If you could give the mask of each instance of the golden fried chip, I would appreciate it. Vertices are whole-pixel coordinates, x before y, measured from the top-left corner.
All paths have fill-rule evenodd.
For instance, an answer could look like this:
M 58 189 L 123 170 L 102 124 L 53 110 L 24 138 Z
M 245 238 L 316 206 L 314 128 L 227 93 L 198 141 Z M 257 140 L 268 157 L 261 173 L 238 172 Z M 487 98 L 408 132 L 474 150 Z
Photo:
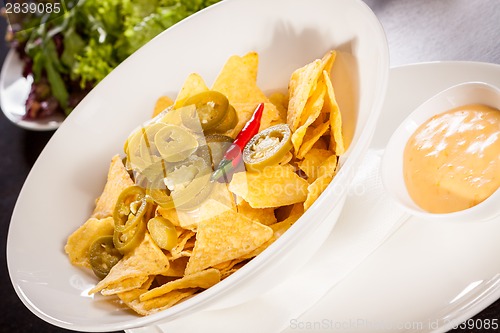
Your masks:
M 246 201 L 242 200 L 238 204 L 237 209 L 238 213 L 243 215 L 247 217 L 248 219 L 259 222 L 265 225 L 270 225 L 276 223 L 276 218 L 274 214 L 274 208 L 254 208 L 249 205 Z
M 330 126 L 330 122 L 327 122 L 315 128 L 309 128 L 305 134 L 303 142 L 299 151 L 296 155 L 296 157 L 300 159 L 304 158 L 305 155 L 314 145 L 326 132 Z
M 190 257 L 184 256 L 179 257 L 179 258 L 171 260 L 169 269 L 164 273 L 163 272 L 163 276 L 168 277 L 180 277 L 184 276 L 184 272 L 189 258 Z
M 167 257 L 162 251 L 154 242 L 146 231 L 143 241 L 135 248 L 128 253 L 114 266 L 113 266 L 108 275 L 89 291 L 89 294 L 93 294 L 111 286 L 114 291 L 119 290 L 118 292 L 122 292 L 131 289 L 122 288 L 121 290 L 117 287 L 119 283 L 127 279 L 142 277 L 149 277 L 150 275 L 161 274 L 167 271 L 169 267 L 169 261 Z
M 126 278 L 118 282 L 109 284 L 107 287 L 101 290 L 101 294 L 105 296 L 115 295 L 116 294 L 122 292 L 139 288 L 150 278 L 146 275 L 136 276 L 137 277 Z
M 199 93 L 210 90 L 209 89 L 200 75 L 195 73 L 191 73 L 186 79 L 179 93 L 178 94 L 174 104 L 174 108 L 178 108 L 181 107 L 186 99 Z
M 309 181 L 311 182 L 320 176 L 320 167 L 323 162 L 327 160 L 330 156 L 334 156 L 332 152 L 326 149 L 322 149 L 312 148 L 306 155 L 305 153 L 304 159 L 298 163 L 298 167 L 307 175 Z
M 342 155 L 345 151 L 344 142 L 342 132 L 342 120 L 341 115 L 335 96 L 332 84 L 330 80 L 326 78 L 327 93 L 326 104 L 329 109 L 330 117 L 330 134 L 331 138 L 330 143 L 332 151 L 338 156 Z M 328 72 L 323 72 L 324 76 L 329 78 Z
M 156 116 L 167 108 L 173 105 L 174 101 L 167 96 L 162 96 L 158 98 L 155 105 L 152 117 L 154 118 Z
M 164 295 L 174 290 L 190 288 L 197 288 L 206 289 L 214 285 L 220 281 L 221 277 L 219 270 L 212 268 L 210 268 L 205 270 L 197 272 L 169 282 L 158 287 L 152 289 L 145 293 L 140 296 L 140 301 L 146 301 L 151 299 L 157 297 Z
M 229 190 L 249 203 L 252 208 L 264 208 L 284 206 L 303 201 L 306 199 L 308 182 L 296 174 L 290 165 L 283 166 L 277 165 L 267 167 L 261 172 L 242 172 L 234 174 L 229 186 Z
M 255 108 L 258 103 L 268 101 L 266 96 L 256 84 L 258 65 L 258 54 L 255 52 L 251 52 L 242 57 L 238 56 L 232 56 L 227 60 L 212 86 L 212 90 L 218 91 L 227 97 L 231 105 L 235 106 L 238 103 L 253 103 Z
M 308 195 L 306 200 L 304 203 L 304 211 L 308 209 L 316 200 L 326 188 L 329 184 L 331 181 L 333 177 L 327 174 L 324 175 L 318 178 L 312 183 L 309 185 L 308 190 Z
M 226 261 L 238 258 L 255 249 L 272 237 L 272 229 L 258 222 L 255 222 L 232 210 L 229 210 L 221 214 L 199 224 L 197 233 L 195 246 L 185 271 L 186 274 L 192 274 Z
M 143 294 L 148 291 L 146 288 L 140 288 L 117 294 L 118 296 L 126 305 L 139 314 L 144 316 L 156 313 L 171 307 L 186 298 L 192 295 L 198 291 L 198 289 L 192 288 L 190 289 L 176 290 L 164 295 L 147 301 L 141 302 L 139 298 Z
M 176 246 L 170 251 L 171 253 L 171 260 L 174 260 L 183 256 L 187 256 L 185 251 L 187 242 L 192 238 L 195 236 L 195 232 L 191 231 L 192 230 L 183 229 L 181 233 L 178 236 L 178 238 Z
M 335 57 L 335 52 L 330 50 L 322 59 L 318 59 L 298 69 L 292 73 L 289 84 L 289 99 L 287 119 L 287 123 L 292 131 L 293 133 L 298 128 L 306 103 L 314 90 L 323 70 L 327 70 L 329 73 Z
M 278 123 L 286 123 L 287 117 L 288 100 L 288 96 L 285 94 L 278 92 L 274 93 L 269 96 L 269 101 L 275 106 L 278 111 L 279 117 L 280 118 L 275 121 Z
M 300 122 L 299 123 L 300 125 L 297 129 L 292 135 L 291 141 L 292 141 L 295 152 L 298 152 L 301 144 L 308 128 L 317 119 L 320 114 L 323 107 L 325 94 L 326 90 L 326 86 L 324 80 L 320 79 L 318 83 L 315 90 L 307 102 L 302 113 Z
M 244 258 L 252 258 L 258 255 L 268 247 L 294 224 L 300 217 L 304 211 L 303 204 L 294 204 L 290 212 L 290 215 L 284 220 L 270 225 L 273 231 L 273 236 L 269 240 L 253 251 L 244 256 Z
M 115 205 L 119 195 L 122 191 L 130 186 L 134 185 L 134 183 L 124 166 L 122 160 L 119 155 L 115 155 L 112 159 L 108 172 L 107 179 L 103 192 L 97 200 L 96 205 L 91 217 L 99 219 L 112 216 Z
M 64 248 L 66 253 L 67 253 L 71 263 L 77 266 L 91 268 L 89 260 L 89 249 L 94 240 L 101 236 L 109 235 L 113 235 L 114 229 L 114 221 L 112 217 L 102 219 L 90 218 L 81 226 L 68 237 L 67 243 Z

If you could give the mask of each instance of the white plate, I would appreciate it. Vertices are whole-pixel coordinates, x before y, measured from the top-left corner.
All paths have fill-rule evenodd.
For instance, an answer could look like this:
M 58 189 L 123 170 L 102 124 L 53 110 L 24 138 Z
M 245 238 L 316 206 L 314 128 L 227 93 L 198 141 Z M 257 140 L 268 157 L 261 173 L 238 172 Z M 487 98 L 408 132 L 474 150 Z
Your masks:
M 28 97 L 31 87 L 32 81 L 31 77 L 26 78 L 22 76 L 23 64 L 15 51 L 12 48 L 8 53 L 3 64 L 0 74 L 0 107 L 7 118 L 13 123 L 25 129 L 40 131 L 45 131 L 54 130 L 58 128 L 64 119 L 63 115 L 54 115 L 46 118 L 34 120 L 27 120 L 23 119 L 26 112 L 25 103 Z
M 196 332 L 340 332 L 434 332 L 445 332 L 481 311 L 500 297 L 500 261 L 496 260 L 496 254 L 500 252 L 500 219 L 487 222 L 463 224 L 434 223 L 411 217 L 405 222 L 379 247 L 356 267 L 330 266 L 331 278 L 323 278 L 323 286 L 310 287 L 311 282 L 318 284 L 322 280 L 315 277 L 313 281 L 297 280 L 292 283 L 285 282 L 282 290 L 262 296 L 259 302 L 253 301 L 235 308 L 204 312 L 156 327 L 128 330 L 129 333 L 150 333 L 183 331 Z M 480 81 L 500 85 L 500 65 L 469 62 L 437 62 L 398 67 L 391 70 L 387 97 L 369 153 L 380 155 L 393 131 L 409 112 L 428 98 L 447 87 L 466 81 Z M 387 218 L 395 220 L 395 216 L 383 216 L 373 220 L 373 208 L 360 205 L 357 195 L 351 195 L 347 200 L 344 210 L 330 237 L 320 250 L 330 249 L 328 256 L 318 257 L 304 266 L 301 271 L 316 270 L 324 263 L 330 263 L 330 256 L 353 256 L 346 250 L 353 250 L 343 244 L 337 246 L 331 243 L 340 240 L 333 235 L 343 232 L 343 238 L 361 244 L 365 235 L 353 226 L 362 223 L 363 213 L 372 225 L 383 224 Z M 303 290 L 314 290 L 322 288 L 326 291 L 321 299 L 307 310 L 293 314 L 299 309 L 292 304 L 304 299 Z M 376 169 L 379 159 L 367 159 L 368 163 Z M 343 279 L 337 272 L 352 269 Z M 378 209 L 383 213 L 393 213 L 388 207 Z M 313 302 L 311 297 L 306 301 Z M 489 323 L 494 326 L 495 320 Z
M 342 209 L 349 185 L 369 146 L 384 99 L 389 69 L 387 42 L 382 27 L 369 7 L 363 1 L 325 0 L 225 0 L 193 15 L 159 35 L 123 62 L 93 89 L 66 119 L 50 140 L 32 169 L 21 191 L 12 215 L 7 244 L 7 263 L 15 291 L 29 309 L 44 320 L 55 325 L 81 331 L 103 331 L 127 329 L 149 325 L 160 320 L 171 320 L 199 310 L 221 308 L 248 300 L 282 282 L 308 260 L 327 238 Z M 98 281 L 92 273 L 71 265 L 63 248 L 68 236 L 89 218 L 104 185 L 111 157 L 123 151 L 123 144 L 132 130 L 150 118 L 156 99 L 164 94 L 174 97 L 188 75 L 193 72 L 199 73 L 210 86 L 229 57 L 255 51 L 259 54 L 258 86 L 267 94 L 278 89 L 284 91 L 294 70 L 322 56 L 331 49 L 338 50 L 332 76 L 338 102 L 343 113 L 344 135 L 350 146 L 340 160 L 340 170 L 325 191 L 295 224 L 264 251 L 239 270 L 211 288 L 164 311 L 143 317 L 123 309 L 100 295 L 89 296 L 88 292 Z M 303 15 L 312 8 L 322 8 L 314 15 Z

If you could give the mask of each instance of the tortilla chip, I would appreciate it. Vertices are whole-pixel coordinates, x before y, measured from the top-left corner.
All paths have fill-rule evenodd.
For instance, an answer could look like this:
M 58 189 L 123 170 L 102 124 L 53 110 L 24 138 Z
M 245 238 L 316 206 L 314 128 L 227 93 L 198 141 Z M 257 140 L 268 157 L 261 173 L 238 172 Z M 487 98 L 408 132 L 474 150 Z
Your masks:
M 321 164 L 327 160 L 331 156 L 335 156 L 332 152 L 326 149 L 322 149 L 312 148 L 304 157 L 304 159 L 298 163 L 298 167 L 307 175 L 308 181 L 312 182 L 313 181 L 320 176 L 320 168 Z
M 321 112 L 324 102 L 326 87 L 324 80 L 320 80 L 318 83 L 316 88 L 312 95 L 307 102 L 301 115 L 300 125 L 295 132 L 293 132 L 291 140 L 292 141 L 295 152 L 298 152 L 301 144 L 308 128 L 317 119 Z
M 198 291 L 198 289 L 192 288 L 191 289 L 175 290 L 162 296 L 143 302 L 140 301 L 140 296 L 148 290 L 145 288 L 141 288 L 117 294 L 118 296 L 126 305 L 139 314 L 144 316 L 156 313 L 171 307 L 187 297 L 189 297 Z
M 143 241 L 134 249 L 125 255 L 110 271 L 108 275 L 89 291 L 89 295 L 110 287 L 116 293 L 134 289 L 128 286 L 121 288 L 116 287 L 122 282 L 127 279 L 142 277 L 148 277 L 151 275 L 161 274 L 167 271 L 169 267 L 169 260 L 159 247 L 155 244 L 150 235 L 146 232 Z
M 204 80 L 199 74 L 195 73 L 191 73 L 186 79 L 181 89 L 178 94 L 174 104 L 174 109 L 181 107 L 186 99 L 199 93 L 209 90 Z
M 159 114 L 167 108 L 173 105 L 174 101 L 167 96 L 162 96 L 157 99 L 152 116 L 153 118 Z
M 68 237 L 67 243 L 64 248 L 66 253 L 67 253 L 71 263 L 77 266 L 91 268 L 89 257 L 89 249 L 95 239 L 101 236 L 109 235 L 113 235 L 114 229 L 114 221 L 112 217 L 102 219 L 90 218 L 81 226 Z
M 330 124 L 331 148 L 337 156 L 344 154 L 345 150 L 344 141 L 342 133 L 342 119 L 338 104 L 337 104 L 332 84 L 330 80 L 326 79 L 326 84 L 327 88 L 326 99 L 325 103 L 329 110 L 330 116 Z M 323 75 L 329 78 L 328 74 L 324 71 Z
M 252 258 L 258 255 L 262 252 L 273 243 L 287 231 L 300 217 L 304 213 L 303 204 L 294 204 L 291 211 L 289 216 L 284 220 L 270 225 L 273 231 L 273 236 L 269 240 L 253 251 L 248 254 L 243 257 L 245 258 Z
M 325 70 L 330 71 L 332 65 L 335 57 L 335 52 L 330 50 L 322 59 L 318 59 L 298 69 L 292 73 L 289 84 L 289 99 L 287 119 L 287 123 L 292 131 L 295 132 L 299 125 L 307 101 L 316 87 L 318 81 L 324 69 Z
M 238 203 L 237 209 L 238 213 L 244 215 L 249 219 L 261 223 L 265 225 L 270 225 L 276 223 L 276 218 L 274 214 L 274 208 L 254 208 L 249 205 L 246 201 L 242 200 Z
M 112 159 L 108 172 L 107 179 L 104 189 L 100 197 L 97 199 L 96 206 L 91 216 L 95 218 L 100 219 L 112 216 L 116 202 L 121 192 L 125 189 L 135 184 L 134 183 L 124 165 L 120 156 L 116 154 Z
M 169 269 L 161 276 L 170 277 L 180 277 L 184 276 L 185 269 L 188 261 L 189 257 L 186 256 L 182 256 L 178 258 L 170 261 L 170 265 Z
M 305 211 L 313 204 L 326 188 L 329 184 L 333 178 L 334 177 L 327 174 L 324 175 L 316 179 L 313 183 L 309 185 L 308 190 L 308 195 L 306 200 L 304 203 L 304 211 Z
M 315 128 L 309 128 L 306 133 L 304 137 L 303 143 L 301 147 L 296 155 L 297 158 L 302 159 L 304 158 L 305 154 L 310 151 L 314 145 L 326 132 L 330 126 L 330 122 L 327 122 Z
M 221 277 L 219 270 L 213 268 L 209 268 L 209 269 L 197 272 L 190 275 L 186 275 L 183 277 L 164 284 L 158 287 L 152 289 L 145 293 L 139 296 L 140 301 L 146 301 L 151 299 L 157 297 L 164 295 L 174 290 L 190 288 L 197 288 L 206 289 L 214 285 L 220 281 Z
M 276 120 L 276 123 L 286 123 L 287 117 L 288 100 L 288 96 L 285 94 L 278 92 L 274 93 L 269 96 L 269 101 L 275 106 L 278 111 L 279 117 L 280 118 Z M 271 124 L 274 125 L 276 124 Z
M 264 208 L 284 206 L 304 201 L 307 196 L 307 190 L 308 182 L 296 174 L 290 165 L 283 166 L 277 165 L 267 167 L 261 172 L 242 172 L 234 174 L 229 186 L 229 190 L 249 203 L 252 208 Z
M 254 52 L 251 52 L 243 57 L 237 56 L 231 56 L 226 62 L 216 79 L 211 89 L 220 92 L 227 97 L 231 105 L 235 106 L 235 104 L 242 103 L 251 103 L 256 107 L 258 103 L 269 101 L 265 95 L 256 84 L 258 65 L 258 54 Z
M 185 273 L 192 274 L 226 261 L 241 257 L 258 247 L 272 237 L 272 229 L 258 222 L 254 222 L 232 210 L 229 210 L 211 219 L 199 224 L 193 253 L 187 265 Z

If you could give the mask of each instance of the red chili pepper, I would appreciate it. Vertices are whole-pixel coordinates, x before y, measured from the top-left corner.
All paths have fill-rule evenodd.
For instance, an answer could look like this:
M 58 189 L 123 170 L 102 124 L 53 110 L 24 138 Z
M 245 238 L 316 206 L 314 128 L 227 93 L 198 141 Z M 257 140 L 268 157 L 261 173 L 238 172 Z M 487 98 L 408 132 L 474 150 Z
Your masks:
M 245 146 L 253 136 L 257 134 L 260 127 L 260 124 L 264 108 L 264 103 L 260 103 L 255 110 L 251 118 L 247 122 L 236 138 L 226 152 L 223 158 L 214 172 L 211 177 L 211 181 L 217 180 L 224 175 L 228 175 L 242 162 L 242 152 Z

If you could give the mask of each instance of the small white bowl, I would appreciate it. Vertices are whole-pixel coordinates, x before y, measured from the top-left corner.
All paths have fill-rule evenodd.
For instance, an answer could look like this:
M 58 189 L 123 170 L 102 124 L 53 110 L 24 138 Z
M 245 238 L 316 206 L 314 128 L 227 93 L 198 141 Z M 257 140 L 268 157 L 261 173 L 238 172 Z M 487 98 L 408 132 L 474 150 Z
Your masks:
M 381 174 L 383 185 L 388 194 L 407 211 L 412 215 L 432 220 L 456 222 L 464 222 L 488 220 L 500 214 L 500 189 L 495 192 L 488 198 L 474 207 L 451 213 L 430 213 L 419 207 L 411 198 L 406 187 L 403 172 L 403 153 L 408 140 L 418 127 L 435 115 L 460 106 L 470 104 L 483 104 L 500 110 L 500 89 L 492 85 L 480 82 L 466 82 L 451 87 L 435 95 L 419 106 L 403 121 L 390 138 L 381 161 Z

